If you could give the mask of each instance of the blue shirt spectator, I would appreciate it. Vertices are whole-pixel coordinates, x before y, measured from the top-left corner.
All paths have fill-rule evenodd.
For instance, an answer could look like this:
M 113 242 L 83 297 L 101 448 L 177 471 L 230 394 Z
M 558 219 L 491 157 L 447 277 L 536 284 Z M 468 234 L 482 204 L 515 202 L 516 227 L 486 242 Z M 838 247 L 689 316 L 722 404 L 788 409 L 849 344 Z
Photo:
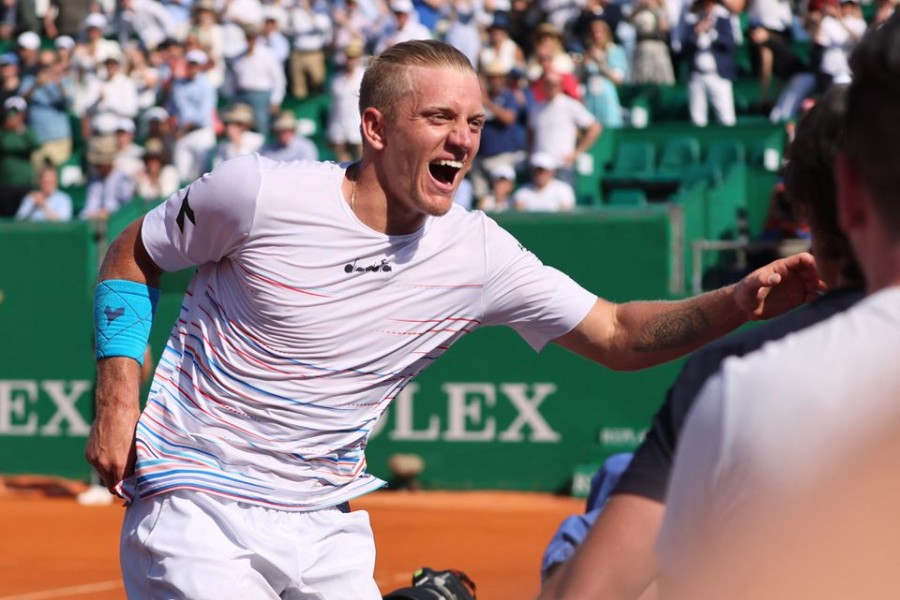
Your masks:
M 44 68 L 36 75 L 25 75 L 20 86 L 20 94 L 29 102 L 28 124 L 41 144 L 58 140 L 71 139 L 72 131 L 69 113 L 72 107 L 75 95 L 74 82 L 68 77 L 64 77 L 56 64 Z
M 134 198 L 135 188 L 135 182 L 129 175 L 115 168 L 114 164 L 118 150 L 115 138 L 107 136 L 90 139 L 87 159 L 92 166 L 92 173 L 87 186 L 85 206 L 79 216 L 83 219 L 104 220 Z
M 204 74 L 194 71 L 188 71 L 196 74 L 190 77 L 177 80 L 173 85 L 170 103 L 169 112 L 176 118 L 178 130 L 213 127 L 213 113 L 217 100 L 217 92 Z
M 263 156 L 278 161 L 318 160 L 318 149 L 312 141 L 297 134 L 297 121 L 292 112 L 285 110 L 273 124 L 274 135 L 275 139 L 263 145 L 259 152 Z
M 58 178 L 55 168 L 49 167 L 41 171 L 39 182 L 39 189 L 28 193 L 23 200 L 15 216 L 15 220 L 20 221 L 40 222 L 55 221 L 68 221 L 72 219 L 73 207 L 71 197 L 58 189 Z

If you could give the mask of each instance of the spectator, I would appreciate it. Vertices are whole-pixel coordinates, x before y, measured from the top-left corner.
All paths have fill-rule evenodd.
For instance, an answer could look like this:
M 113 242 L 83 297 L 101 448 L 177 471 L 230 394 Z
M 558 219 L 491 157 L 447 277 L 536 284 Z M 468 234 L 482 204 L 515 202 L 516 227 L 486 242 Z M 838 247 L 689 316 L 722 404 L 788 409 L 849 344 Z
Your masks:
M 154 0 L 121 0 L 120 7 L 117 13 L 115 22 L 117 35 L 120 46 L 124 48 L 134 39 L 138 40 L 142 48 L 149 50 L 155 49 L 162 41 L 176 36 L 176 24 L 171 15 L 162 4 Z
M 301 99 L 321 92 L 326 80 L 327 66 L 325 53 L 333 32 L 329 16 L 313 9 L 310 0 L 301 0 L 289 11 L 289 21 L 293 44 L 289 59 L 291 92 L 294 97 Z
M 116 142 L 117 153 L 115 161 L 115 169 L 124 173 L 133 179 L 143 167 L 143 159 L 144 149 L 134 141 L 135 137 L 136 127 L 133 120 L 126 118 L 118 119 L 114 134 Z
M 175 123 L 174 163 L 179 172 L 182 181 L 192 180 L 199 176 L 201 169 L 206 167 L 210 151 L 215 147 L 216 138 L 213 126 L 213 116 L 217 101 L 217 93 L 202 71 L 208 60 L 205 53 L 199 50 L 193 50 L 186 55 L 187 65 L 185 77 L 176 81 L 173 85 L 169 111 Z
M 284 67 L 266 45 L 260 42 L 260 26 L 248 23 L 244 28 L 246 36 L 247 50 L 234 63 L 235 81 L 238 101 L 249 105 L 253 111 L 253 123 L 257 131 L 264 132 L 269 131 L 270 115 L 277 114 L 284 97 L 286 85 Z
M 753 73 L 759 78 L 759 102 L 765 107 L 772 87 L 773 75 L 778 76 L 776 69 L 775 58 L 783 59 L 785 46 L 789 51 L 792 38 L 793 10 L 791 0 L 749 0 L 746 11 L 746 16 L 752 30 L 748 38 L 748 46 Z M 758 31 L 755 36 L 752 29 L 761 29 L 764 33 Z
M 74 39 L 80 35 L 83 24 L 95 5 L 95 0 L 48 0 L 49 5 L 44 17 L 44 26 L 46 34 L 50 39 L 55 39 L 61 36 L 67 36 Z
M 849 64 L 850 53 L 865 32 L 866 26 L 865 22 L 855 14 L 855 10 L 851 6 L 845 15 L 837 0 L 825 0 L 821 5 L 821 11 L 810 11 L 811 22 L 810 33 L 819 61 L 816 77 L 818 91 L 822 92 L 834 84 L 845 84 L 850 82 L 852 75 Z
M 689 66 L 690 74 L 688 88 L 691 121 L 697 126 L 704 127 L 708 122 L 708 104 L 712 104 L 717 121 L 724 126 L 733 126 L 736 121 L 732 81 L 736 76 L 736 47 L 730 13 L 714 0 L 694 0 L 690 11 L 685 18 L 686 29 L 684 43 L 685 59 Z
M 282 32 L 283 26 L 279 20 L 279 11 L 275 10 L 273 6 L 265 6 L 262 31 L 260 38 L 271 51 L 281 65 L 287 65 L 291 49 L 291 45 L 287 38 Z
M 533 35 L 533 49 L 527 65 L 527 74 L 532 81 L 539 82 L 543 74 L 551 70 L 564 77 L 563 91 L 570 96 L 577 98 L 581 98 L 578 88 L 578 81 L 575 75 L 575 64 L 570 55 L 566 52 L 562 37 L 562 32 L 550 23 L 542 23 L 535 28 Z M 535 84 L 536 90 L 535 97 L 539 100 L 543 100 L 543 91 L 539 89 L 541 85 Z
M 107 20 L 102 14 L 92 13 L 84 19 L 85 39 L 82 43 L 77 44 L 73 52 L 73 60 L 84 85 L 89 85 L 91 80 L 99 79 L 103 72 L 103 65 L 110 56 L 120 57 L 122 52 L 118 42 L 104 38 L 104 32 L 107 26 Z
M 586 53 L 584 59 L 584 104 L 603 127 L 615 129 L 621 128 L 624 124 L 623 112 L 617 88 L 628 78 L 628 60 L 623 48 L 614 43 L 609 26 L 605 20 L 598 18 L 591 23 L 590 30 L 591 35 L 586 41 Z
M 547 153 L 554 157 L 558 171 L 558 177 L 571 185 L 574 185 L 576 160 L 591 148 L 602 132 L 602 126 L 582 102 L 562 93 L 562 79 L 559 74 L 551 71 L 542 78 L 547 100 L 537 105 L 528 116 L 532 139 L 531 150 L 535 153 Z
M 141 112 L 158 104 L 162 95 L 162 79 L 159 69 L 149 63 L 148 54 L 140 47 L 133 45 L 127 48 L 125 57 L 128 68 L 127 74 L 134 84 L 138 99 L 138 105 Z
M 143 157 L 143 166 L 137 173 L 135 178 L 136 188 L 136 196 L 146 202 L 152 202 L 166 198 L 178 190 L 180 181 L 177 169 L 169 162 L 166 150 L 162 142 L 156 138 L 150 138 L 145 145 Z
M 483 46 L 479 56 L 479 67 L 482 71 L 490 65 L 501 65 L 508 73 L 515 68 L 524 70 L 526 65 L 524 53 L 522 49 L 509 35 L 511 24 L 509 17 L 503 12 L 496 12 L 487 28 L 488 42 Z
M 394 19 L 394 24 L 380 38 L 376 46 L 376 53 L 379 54 L 389 47 L 401 42 L 413 40 L 425 40 L 433 38 L 430 30 L 419 22 L 413 5 L 412 0 L 390 0 L 390 9 Z
M 358 105 L 359 91 L 364 72 L 363 55 L 364 48 L 361 40 L 353 40 L 345 48 L 345 63 L 343 69 L 333 76 L 330 86 L 330 98 L 327 131 L 327 139 L 336 159 L 340 162 L 358 159 L 361 155 L 362 141 L 360 129 L 361 121 Z
M 211 84 L 218 90 L 225 82 L 225 61 L 223 53 L 224 37 L 223 28 L 218 22 L 218 14 L 215 0 L 197 0 L 193 7 L 193 24 L 190 30 L 190 35 L 193 35 L 199 45 L 199 49 L 205 53 L 208 59 L 206 74 Z
M 87 101 L 87 113 L 92 118 L 105 113 L 133 119 L 137 116 L 140 107 L 137 88 L 134 81 L 125 73 L 122 64 L 123 59 L 120 54 L 108 55 L 104 61 L 105 67 L 105 75 L 96 87 L 93 97 Z
M 531 166 L 531 181 L 517 190 L 513 196 L 513 201 L 517 210 L 531 212 L 562 212 L 571 211 L 575 206 L 575 195 L 572 186 L 568 183 L 556 178 L 557 160 L 551 155 L 544 152 L 537 152 L 532 154 L 529 161 Z
M 254 114 L 252 109 L 248 104 L 238 103 L 223 115 L 223 121 L 225 128 L 224 139 L 219 142 L 213 155 L 212 166 L 214 168 L 235 157 L 254 153 L 260 149 L 264 142 L 264 136 L 252 130 Z
M 17 55 L 13 52 L 6 52 L 0 55 L 0 101 L 4 101 L 8 98 L 14 96 L 18 96 L 21 85 L 21 79 L 19 73 L 19 60 Z
M 15 214 L 23 197 L 32 189 L 33 181 L 32 154 L 40 145 L 34 133 L 27 128 L 26 121 L 27 104 L 24 99 L 18 96 L 13 96 L 6 99 L 3 104 L 3 120 L 0 132 L 0 215 L 11 216 Z
M 669 39 L 670 25 L 665 8 L 661 0 L 638 0 L 629 19 L 635 30 L 636 42 L 632 59 L 631 82 L 637 84 L 672 85 L 676 82 L 670 54 Z
M 144 121 L 142 126 L 139 131 L 141 140 L 144 140 L 144 144 L 151 139 L 158 139 L 163 145 L 167 161 L 170 161 L 174 155 L 174 136 L 171 125 L 171 119 L 169 114 L 164 107 L 152 107 L 143 114 Z
M 54 40 L 54 44 L 57 54 L 57 60 L 63 75 L 73 80 L 74 73 L 72 59 L 73 61 L 73 53 L 76 43 L 72 37 L 63 35 L 58 37 Z
M 815 92 L 816 78 L 810 69 L 782 36 L 772 35 L 767 28 L 757 25 L 750 28 L 748 37 L 756 44 L 764 67 L 774 75 L 782 88 L 769 114 L 770 120 L 777 123 L 787 121 L 796 117 L 803 101 Z
M 62 72 L 62 66 L 51 52 L 47 61 L 36 75 L 29 75 L 23 78 L 20 89 L 21 95 L 29 103 L 28 123 L 41 146 L 32 155 L 35 172 L 39 172 L 46 161 L 57 167 L 67 161 L 72 154 L 73 146 L 70 112 L 73 106 L 75 93 L 74 82 Z
M 524 98 L 509 88 L 507 84 L 508 72 L 505 62 L 498 60 L 482 69 L 483 81 L 483 101 L 486 112 L 486 118 L 482 133 L 481 145 L 470 172 L 476 197 L 481 197 L 487 194 L 489 173 L 501 165 L 516 169 L 526 159 L 526 147 L 527 134 L 522 123 L 523 117 L 527 120 L 527 106 Z
M 318 160 L 318 149 L 313 142 L 299 134 L 297 130 L 298 122 L 293 112 L 286 110 L 273 122 L 274 140 L 263 145 L 259 151 L 262 156 L 280 161 L 297 161 L 306 160 L 313 161 Z
M 478 67 L 482 43 L 481 29 L 477 20 L 476 7 L 473 0 L 453 0 L 450 4 L 447 22 L 443 40 L 463 52 L 474 66 Z
M 58 176 L 55 168 L 51 166 L 45 166 L 40 171 L 38 182 L 38 189 L 27 194 L 23 200 L 15 216 L 16 221 L 44 222 L 49 221 L 68 221 L 72 219 L 73 209 L 71 197 L 58 189 Z
M 490 180 L 491 184 L 490 191 L 483 197 L 479 200 L 477 208 L 485 212 L 506 212 L 515 209 L 515 205 L 513 201 L 513 194 L 516 183 L 516 173 L 514 169 L 507 165 L 499 165 L 490 172 Z
M 585 4 L 572 25 L 572 33 L 573 49 L 580 52 L 585 51 L 584 40 L 589 37 L 591 25 L 597 19 L 601 19 L 606 22 L 616 42 L 624 42 L 619 35 L 620 25 L 627 22 L 623 9 L 623 4 L 608 0 L 586 0 Z
M 23 77 L 27 75 L 36 75 L 40 68 L 39 56 L 39 52 L 41 41 L 39 35 L 31 31 L 27 31 L 20 34 L 16 41 L 16 50 L 19 60 L 19 74 Z
M 159 0 L 168 12 L 173 23 L 176 28 L 180 28 L 189 22 L 192 6 L 195 0 Z
M 333 51 L 332 60 L 334 65 L 338 67 L 344 66 L 345 60 L 345 49 L 352 43 L 362 42 L 364 53 L 367 48 L 373 47 L 377 37 L 375 21 L 367 15 L 365 11 L 361 9 L 358 0 L 345 0 L 344 7 L 340 7 L 336 4 L 332 14 L 333 25 L 334 29 L 332 43 Z
M 88 180 L 85 205 L 78 218 L 102 221 L 107 220 L 110 215 L 132 200 L 134 195 L 134 180 L 123 172 L 116 169 L 114 165 L 117 155 L 117 145 L 114 136 L 91 137 L 88 143 L 87 161 L 91 168 L 91 172 Z

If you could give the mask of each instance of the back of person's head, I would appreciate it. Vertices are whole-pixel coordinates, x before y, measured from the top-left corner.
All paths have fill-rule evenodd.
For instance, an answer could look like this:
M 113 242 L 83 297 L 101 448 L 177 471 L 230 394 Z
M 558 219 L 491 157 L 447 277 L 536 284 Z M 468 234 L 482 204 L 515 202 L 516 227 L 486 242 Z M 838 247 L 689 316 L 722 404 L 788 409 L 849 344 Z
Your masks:
M 864 281 L 861 269 L 856 261 L 849 241 L 840 228 L 838 219 L 835 174 L 835 161 L 841 146 L 845 116 L 847 109 L 847 86 L 834 86 L 828 90 L 799 123 L 794 140 L 791 144 L 791 158 L 785 169 L 785 190 L 794 213 L 807 221 L 811 229 L 817 258 L 833 262 L 847 284 L 860 284 Z
M 471 63 L 463 53 L 451 45 L 436 40 L 414 40 L 400 43 L 390 47 L 370 61 L 365 71 L 361 85 L 359 103 L 360 113 L 371 107 L 377 109 L 391 121 L 396 117 L 396 109 L 400 98 L 409 93 L 413 84 L 408 67 L 442 68 L 477 74 Z
M 900 13 L 896 13 L 882 25 L 869 29 L 851 56 L 853 79 L 848 90 L 845 139 L 845 152 L 860 174 L 864 184 L 887 230 L 893 233 L 895 238 L 900 239 L 900 203 L 897 196 L 900 184 L 900 76 Z

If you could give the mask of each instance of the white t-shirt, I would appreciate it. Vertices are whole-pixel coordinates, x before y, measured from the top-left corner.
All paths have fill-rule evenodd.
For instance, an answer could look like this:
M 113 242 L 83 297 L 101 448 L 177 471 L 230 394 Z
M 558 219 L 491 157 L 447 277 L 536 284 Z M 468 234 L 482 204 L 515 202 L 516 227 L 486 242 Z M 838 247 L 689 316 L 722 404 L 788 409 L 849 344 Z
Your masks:
M 518 210 L 533 212 L 556 212 L 573 210 L 576 202 L 574 191 L 571 185 L 558 179 L 552 179 L 543 188 L 539 189 L 530 184 L 521 187 L 514 193 L 513 200 Z
M 366 472 L 364 452 L 368 436 L 386 407 L 407 383 L 464 335 L 482 325 L 511 324 L 536 350 L 574 328 L 586 315 L 597 299 L 562 273 L 544 265 L 483 213 L 454 206 L 446 216 L 428 219 L 417 233 L 392 236 L 373 231 L 357 219 L 340 191 L 345 168 L 330 162 L 275 162 L 252 154 L 228 162 L 175 194 L 145 217 L 141 237 L 152 260 L 167 272 L 199 265 L 157 370 L 137 432 L 137 491 L 144 497 L 177 488 L 202 490 L 257 504 L 303 510 L 335 505 L 384 485 Z
M 745 357 L 727 359 L 721 371 L 706 384 L 688 418 L 678 446 L 667 501 L 666 513 L 657 548 L 662 570 L 685 582 L 702 575 L 707 559 L 719 554 L 750 519 L 764 517 L 833 475 L 834 464 L 900 418 L 900 372 L 895 363 L 900 351 L 900 288 L 894 287 L 875 293 L 848 310 L 814 326 L 765 345 L 762 349 Z
M 534 145 L 532 152 L 545 152 L 561 161 L 569 154 L 575 151 L 578 141 L 578 132 L 591 126 L 596 120 L 592 113 L 579 101 L 560 92 L 556 97 L 546 103 L 539 106 L 530 113 L 529 122 L 534 131 Z

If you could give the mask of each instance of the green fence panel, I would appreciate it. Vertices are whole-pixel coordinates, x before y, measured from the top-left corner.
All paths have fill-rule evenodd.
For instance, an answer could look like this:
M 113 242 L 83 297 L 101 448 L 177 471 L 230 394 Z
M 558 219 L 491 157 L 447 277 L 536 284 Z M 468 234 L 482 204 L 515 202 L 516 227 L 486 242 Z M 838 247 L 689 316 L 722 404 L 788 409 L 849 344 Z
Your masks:
M 637 373 L 616 373 L 551 345 L 538 355 L 511 330 L 487 327 L 468 336 L 405 389 L 380 423 L 369 449 L 369 470 L 388 479 L 387 459 L 398 451 L 419 453 L 427 464 L 421 480 L 426 487 L 453 489 L 483 488 L 557 491 L 567 488 L 574 465 L 599 462 L 612 453 L 633 449 L 637 445 L 677 368 L 677 362 Z M 88 223 L 63 225 L 8 224 L 0 228 L 0 252 L 29 260 L 6 261 L 0 268 L 0 328 L 4 335 L 4 360 L 0 361 L 0 473 L 32 473 L 85 478 L 90 471 L 82 455 L 89 426 L 93 375 L 91 309 L 97 257 L 94 237 Z M 514 214 L 502 216 L 501 223 L 544 262 L 561 269 L 598 295 L 617 301 L 671 297 L 680 284 L 681 207 L 652 206 L 645 209 L 601 210 L 565 215 Z M 180 311 L 182 295 L 193 271 L 164 275 L 161 299 L 150 341 L 157 358 Z
M 92 342 L 92 290 L 97 257 L 91 224 L 83 222 L 59 224 L 0 223 L 0 299 L 0 331 L 2 335 L 0 357 L 0 473 L 41 473 L 86 478 L 89 471 L 83 455 L 90 418 L 93 373 Z

